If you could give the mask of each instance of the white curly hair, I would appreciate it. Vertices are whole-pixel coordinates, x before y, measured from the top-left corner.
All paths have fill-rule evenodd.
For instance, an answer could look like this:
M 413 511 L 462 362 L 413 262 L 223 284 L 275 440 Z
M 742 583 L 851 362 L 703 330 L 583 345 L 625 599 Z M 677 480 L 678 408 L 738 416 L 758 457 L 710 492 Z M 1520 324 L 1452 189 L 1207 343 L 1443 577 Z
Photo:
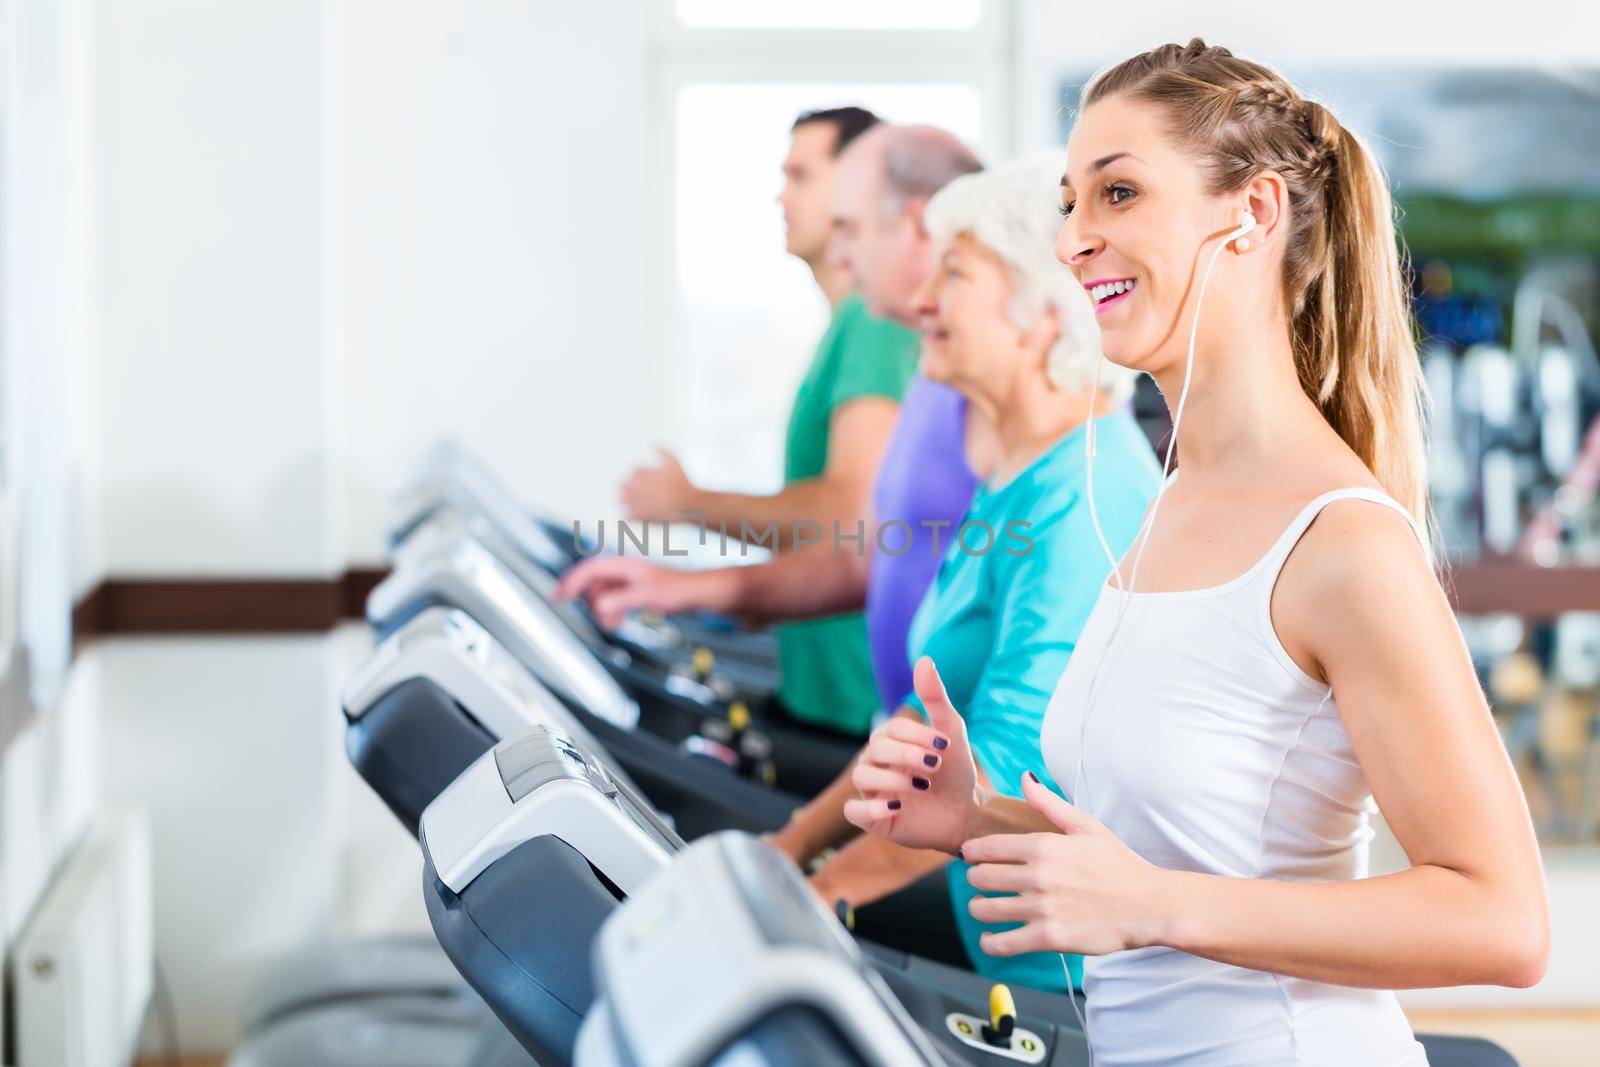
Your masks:
M 1057 259 L 1054 251 L 1061 224 L 1059 183 L 1065 168 L 1065 151 L 1051 150 L 955 179 L 933 196 L 925 211 L 924 226 L 939 247 L 964 233 L 995 254 L 1006 267 L 1015 291 L 1009 309 L 1013 323 L 1026 330 L 1047 307 L 1056 310 L 1062 332 L 1047 357 L 1047 374 L 1054 387 L 1071 393 L 1092 387 L 1099 363 L 1102 389 L 1117 402 L 1130 396 L 1137 373 L 1104 360 L 1091 300 L 1072 272 Z

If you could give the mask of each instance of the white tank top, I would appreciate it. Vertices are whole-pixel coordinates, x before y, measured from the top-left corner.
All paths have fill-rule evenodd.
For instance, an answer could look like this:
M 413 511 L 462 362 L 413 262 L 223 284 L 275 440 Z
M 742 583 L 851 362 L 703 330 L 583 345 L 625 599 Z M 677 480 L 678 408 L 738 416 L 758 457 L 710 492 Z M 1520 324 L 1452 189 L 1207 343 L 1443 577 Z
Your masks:
M 1262 558 L 1241 576 L 1222 585 L 1191 591 L 1138 593 L 1105 586 L 1047 709 L 1041 740 L 1046 767 L 1065 789 L 1077 780 L 1077 801 L 1145 859 L 1162 868 L 1244 878 L 1318 882 L 1353 880 L 1368 875 L 1369 816 L 1377 809 L 1328 687 L 1303 673 L 1278 640 L 1270 618 L 1270 598 L 1283 562 L 1320 511 L 1336 500 L 1361 499 L 1407 512 L 1375 489 L 1351 488 L 1325 493 L 1306 506 Z M 1084 976 L 1089 1028 L 1097 1067 L 1176 1064 L 1239 1067 L 1298 1065 L 1417 1067 L 1427 1061 L 1392 993 L 1337 986 L 1248 970 L 1156 946 L 1086 959 Z M 1088 722 L 1082 720 L 1091 677 L 1094 688 Z M 1109 647 L 1118 612 L 1126 611 Z

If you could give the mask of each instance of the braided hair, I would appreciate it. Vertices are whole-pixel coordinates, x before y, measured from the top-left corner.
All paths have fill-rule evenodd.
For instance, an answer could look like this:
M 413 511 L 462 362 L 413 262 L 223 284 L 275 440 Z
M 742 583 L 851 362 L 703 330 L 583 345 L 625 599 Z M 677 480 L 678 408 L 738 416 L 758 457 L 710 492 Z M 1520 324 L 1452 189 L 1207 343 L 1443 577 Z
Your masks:
M 1209 193 L 1218 195 L 1240 189 L 1265 171 L 1282 175 L 1288 192 L 1290 229 L 1285 245 L 1282 286 L 1298 377 L 1308 396 L 1384 487 L 1420 521 L 1427 521 L 1423 386 L 1388 185 L 1374 157 L 1328 108 L 1303 96 L 1277 72 L 1196 38 L 1185 45 L 1167 44 L 1102 71 L 1083 88 L 1081 108 L 1112 97 L 1128 97 L 1163 109 L 1169 134 L 1190 150 L 1206 175 Z

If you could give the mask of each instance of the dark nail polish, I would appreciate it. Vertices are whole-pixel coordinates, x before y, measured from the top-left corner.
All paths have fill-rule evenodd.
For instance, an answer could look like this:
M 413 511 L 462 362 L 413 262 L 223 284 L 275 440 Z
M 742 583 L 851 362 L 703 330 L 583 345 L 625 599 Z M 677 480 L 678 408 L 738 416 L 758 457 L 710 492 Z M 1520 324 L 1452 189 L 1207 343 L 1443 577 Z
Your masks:
M 891 811 L 898 811 L 901 807 L 901 800 L 896 799 L 888 801 L 887 806 Z
M 938 766 L 939 761 L 939 757 L 929 754 L 923 756 L 923 761 L 925 765 L 931 768 Z
M 944 737 L 935 737 L 933 740 L 933 746 L 935 749 L 942 750 L 947 749 L 949 745 L 948 739 Z
M 964 853 L 963 849 L 958 847 L 956 851 L 956 856 L 958 860 L 965 861 Z
M 930 786 L 929 780 L 921 778 L 912 778 L 913 787 L 919 790 L 927 790 Z
M 1040 784 L 1040 780 L 1036 774 L 1033 771 L 1029 770 L 1024 773 L 1028 779 L 1036 784 Z

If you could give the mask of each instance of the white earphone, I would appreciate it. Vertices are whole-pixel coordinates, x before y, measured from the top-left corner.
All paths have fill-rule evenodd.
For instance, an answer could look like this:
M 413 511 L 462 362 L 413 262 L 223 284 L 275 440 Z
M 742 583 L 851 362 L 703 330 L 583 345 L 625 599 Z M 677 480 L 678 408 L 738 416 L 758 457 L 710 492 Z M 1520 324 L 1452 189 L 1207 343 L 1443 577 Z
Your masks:
M 1230 241 L 1246 234 L 1256 226 L 1257 222 L 1252 213 L 1247 210 L 1241 213 L 1239 227 L 1228 236 L 1227 240 Z
M 1245 237 L 1256 225 L 1256 219 L 1250 211 L 1245 211 L 1241 214 L 1239 227 L 1224 241 L 1224 245 L 1230 242 L 1235 242 L 1236 251 L 1243 252 L 1248 249 L 1249 244 Z

